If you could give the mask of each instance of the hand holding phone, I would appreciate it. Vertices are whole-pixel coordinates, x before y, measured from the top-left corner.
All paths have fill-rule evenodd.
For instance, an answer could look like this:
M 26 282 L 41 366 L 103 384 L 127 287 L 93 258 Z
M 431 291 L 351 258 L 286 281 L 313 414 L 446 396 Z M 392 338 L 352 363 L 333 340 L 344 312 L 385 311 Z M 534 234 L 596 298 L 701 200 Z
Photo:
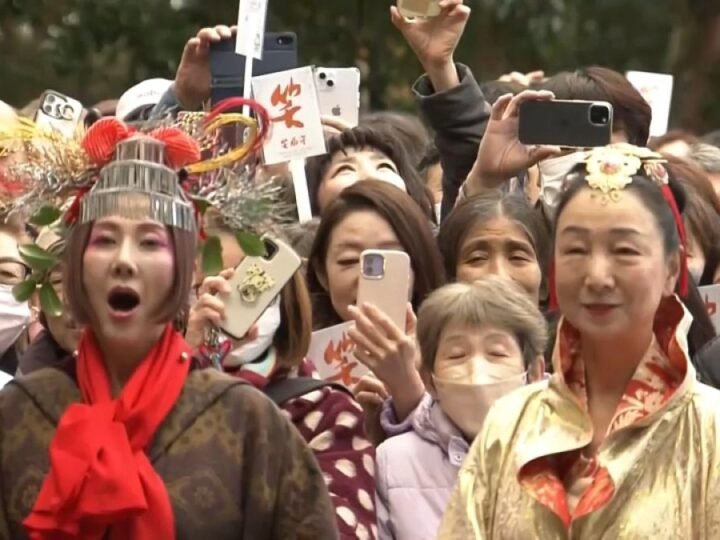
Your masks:
M 265 256 L 259 257 L 246 256 L 236 269 L 230 281 L 230 294 L 223 297 L 225 308 L 225 320 L 220 327 L 223 332 L 234 339 L 241 339 L 272 303 L 302 264 L 301 259 L 290 246 L 276 239 L 264 238 L 267 250 Z
M 606 102 L 553 100 L 551 101 L 526 101 L 519 106 L 519 141 L 526 145 L 551 145 L 563 148 L 589 148 L 610 145 L 613 128 L 613 109 L 611 104 Z
M 213 105 L 231 97 L 242 97 L 244 92 L 244 76 L 246 61 L 245 57 L 235 53 L 236 39 L 223 39 L 210 44 L 211 100 Z M 263 60 L 253 62 L 253 76 L 259 76 L 293 69 L 297 67 L 298 59 L 297 36 L 291 32 L 274 33 L 270 32 L 265 34 L 263 48 Z
M 479 148 L 476 161 L 465 183 L 465 191 L 468 196 L 485 189 L 499 188 L 506 182 L 545 159 L 562 154 L 562 149 L 554 146 L 526 146 L 519 141 L 519 110 L 524 102 L 545 102 L 553 100 L 554 96 L 552 92 L 526 90 L 515 96 L 507 95 L 500 97 L 493 105 L 489 122 Z

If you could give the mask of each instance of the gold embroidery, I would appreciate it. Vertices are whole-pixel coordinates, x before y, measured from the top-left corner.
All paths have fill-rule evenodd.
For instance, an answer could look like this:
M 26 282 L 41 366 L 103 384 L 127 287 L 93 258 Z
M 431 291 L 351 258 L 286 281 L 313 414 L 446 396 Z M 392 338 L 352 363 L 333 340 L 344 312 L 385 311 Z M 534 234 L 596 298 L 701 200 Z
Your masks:
M 586 180 L 591 188 L 600 192 L 604 203 L 618 200 L 620 191 L 632 182 L 632 177 L 642 169 L 655 183 L 666 184 L 668 180 L 668 174 L 663 164 L 664 160 L 660 154 L 655 153 L 648 149 L 636 147 L 628 144 L 617 144 L 609 146 L 598 148 L 590 152 L 585 162 L 587 171 Z

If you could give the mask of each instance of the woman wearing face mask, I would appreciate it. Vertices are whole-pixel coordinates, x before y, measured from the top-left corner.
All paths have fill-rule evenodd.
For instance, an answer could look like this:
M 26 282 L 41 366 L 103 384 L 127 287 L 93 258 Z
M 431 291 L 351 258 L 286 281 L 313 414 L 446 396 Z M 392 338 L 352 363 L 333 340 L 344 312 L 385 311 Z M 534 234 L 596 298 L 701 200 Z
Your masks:
M 554 230 L 554 283 L 562 316 L 554 356 L 555 372 L 548 384 L 532 385 L 499 400 L 487 416 L 481 432 L 469 452 L 439 533 L 439 539 L 474 538 L 623 538 L 716 538 L 720 534 L 718 458 L 714 450 L 718 445 L 720 392 L 698 382 L 688 353 L 686 334 L 691 318 L 678 297 L 686 293 L 689 279 L 685 262 L 684 231 L 676 200 L 682 202 L 681 188 L 671 180 L 657 155 L 639 147 L 604 147 L 591 152 L 582 170 L 571 176 L 558 206 Z
M 480 194 L 459 203 L 443 223 L 437 238 L 449 280 L 464 283 L 471 283 L 493 276 L 505 278 L 515 282 L 534 304 L 547 304 L 547 294 L 544 275 L 548 257 L 549 241 L 544 222 L 521 195 L 493 191 Z M 393 384 L 386 382 L 407 377 L 407 373 L 414 364 L 414 347 L 402 347 L 407 335 L 390 348 L 407 353 L 395 356 L 384 362 L 375 362 L 371 369 L 386 385 L 396 388 L 391 400 L 385 401 L 381 418 L 382 430 L 389 436 L 402 434 L 411 429 L 415 414 L 412 407 L 398 406 L 397 402 L 418 405 L 426 393 L 421 386 Z M 370 309 L 362 309 L 354 316 L 376 331 L 385 323 Z
M 373 179 L 388 183 L 406 192 L 419 207 L 428 220 L 434 221 L 434 198 L 410 159 L 407 151 L 394 134 L 392 126 L 385 127 L 377 126 L 370 127 L 360 126 L 343 132 L 328 139 L 328 153 L 318 157 L 309 159 L 306 165 L 309 191 L 314 213 L 318 214 L 322 212 L 347 188 L 362 180 Z
M 459 470 L 470 444 L 479 431 L 486 413 L 495 400 L 530 381 L 541 379 L 543 375 L 543 354 L 546 336 L 544 319 L 535 305 L 519 287 L 504 278 L 492 277 L 473 284 L 452 284 L 435 291 L 419 310 L 417 329 L 422 358 L 421 373 L 429 393 L 413 416 L 412 431 L 385 441 L 377 450 L 377 483 L 378 521 L 381 539 L 431 540 L 435 538 Z
M 175 127 L 135 134 L 116 119 L 103 119 L 90 128 L 82 145 L 95 166 L 93 187 L 73 204 L 64 219 L 71 225 L 66 239 L 64 290 L 73 315 L 86 326 L 76 352 L 65 364 L 16 379 L 0 393 L 2 511 L 0 515 L 0 537 L 9 539 L 104 538 L 162 539 L 299 538 L 337 538 L 332 509 L 317 463 L 299 434 L 268 399 L 245 383 L 199 365 L 185 339 L 173 329 L 173 320 L 187 302 L 191 286 L 198 231 L 194 207 L 180 185 L 176 169 L 200 159 L 199 145 Z
M 225 372 L 256 387 L 273 398 L 303 437 L 317 459 L 335 509 L 339 534 L 344 538 L 376 538 L 376 516 L 373 498 L 374 486 L 374 449 L 368 440 L 363 427 L 362 409 L 345 390 L 312 378 L 312 367 L 305 360 L 312 333 L 312 307 L 303 276 L 297 272 L 275 301 L 256 322 L 255 340 L 235 346 L 221 362 Z M 225 314 L 224 306 L 217 296 L 229 291 L 227 278 L 233 273 L 231 269 L 219 277 L 206 277 L 199 288 L 198 301 L 191 307 L 186 338 L 196 350 L 201 348 L 205 333 L 211 326 L 220 324 Z M 219 219 L 206 221 L 208 233 L 220 237 L 223 265 L 229 269 L 236 268 L 245 257 L 233 233 Z
M 13 287 L 24 281 L 30 274 L 30 268 L 23 262 L 18 249 L 19 234 L 11 226 L 0 226 L 0 371 L 10 376 L 15 375 L 18 367 L 18 358 L 21 353 L 16 346 L 30 322 L 31 312 L 27 302 L 18 302 L 13 295 Z M 9 378 L 3 377 L 0 386 Z

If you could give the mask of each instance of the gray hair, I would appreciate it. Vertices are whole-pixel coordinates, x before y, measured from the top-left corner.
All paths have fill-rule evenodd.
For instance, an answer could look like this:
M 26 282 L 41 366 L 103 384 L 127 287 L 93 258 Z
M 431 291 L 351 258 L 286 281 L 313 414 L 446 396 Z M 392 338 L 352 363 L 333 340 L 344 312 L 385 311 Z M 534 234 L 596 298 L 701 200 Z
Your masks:
M 431 294 L 422 305 L 418 314 L 417 333 L 422 360 L 422 369 L 430 373 L 434 371 L 434 363 L 442 332 L 449 324 L 460 324 L 476 326 L 490 324 L 506 330 L 515 335 L 522 351 L 525 368 L 529 369 L 534 361 L 544 354 L 547 343 L 547 323 L 536 305 L 516 283 L 510 280 L 496 276 L 490 276 L 482 280 L 472 283 L 455 283 L 441 287 Z
M 701 143 L 693 144 L 688 158 L 702 168 L 706 173 L 715 174 L 720 173 L 720 148 L 712 145 Z

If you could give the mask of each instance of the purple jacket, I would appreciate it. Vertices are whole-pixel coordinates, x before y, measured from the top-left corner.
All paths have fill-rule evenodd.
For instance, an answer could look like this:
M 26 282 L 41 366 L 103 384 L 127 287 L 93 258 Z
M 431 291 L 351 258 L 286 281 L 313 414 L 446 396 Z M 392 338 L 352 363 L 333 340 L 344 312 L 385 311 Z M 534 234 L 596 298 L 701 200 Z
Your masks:
M 383 416 L 383 425 L 388 433 L 402 433 L 392 437 L 379 446 L 376 452 L 376 505 L 379 539 L 412 540 L 435 540 L 444 513 L 453 491 L 457 475 L 470 447 L 459 431 L 427 393 L 405 423 L 392 425 L 392 415 L 386 410 Z

